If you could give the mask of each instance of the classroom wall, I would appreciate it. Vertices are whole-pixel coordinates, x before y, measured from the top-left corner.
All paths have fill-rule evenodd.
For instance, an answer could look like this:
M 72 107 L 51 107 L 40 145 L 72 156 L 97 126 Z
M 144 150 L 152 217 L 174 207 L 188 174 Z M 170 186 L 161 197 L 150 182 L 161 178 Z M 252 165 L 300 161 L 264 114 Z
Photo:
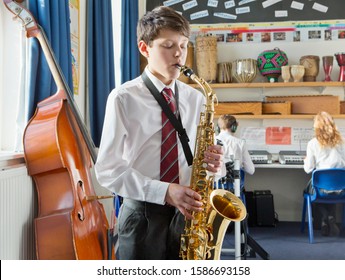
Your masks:
M 259 190 L 269 190 L 273 193 L 275 209 L 279 221 L 300 221 L 301 217 L 303 201 L 302 193 L 311 176 L 305 173 L 303 169 L 285 169 L 257 168 L 254 174 L 246 176 L 246 190 L 250 191 Z M 218 44 L 218 62 L 234 61 L 234 59 L 249 58 L 256 59 L 258 55 L 261 51 L 277 47 L 285 51 L 289 59 L 289 64 L 299 64 L 300 57 L 306 55 L 314 55 L 323 56 L 345 51 L 345 44 L 341 41 L 323 41 L 311 43 L 306 42 L 276 43 L 265 43 L 252 45 L 238 44 Z M 260 101 L 264 100 L 265 96 L 274 95 L 329 94 L 339 96 L 340 100 L 344 100 L 344 87 L 337 88 L 329 87 L 321 88 L 317 87 L 303 88 L 239 89 L 217 89 L 217 95 L 220 101 Z M 308 119 L 239 119 L 239 128 L 237 132 L 237 136 L 242 138 L 244 130 L 252 128 L 269 127 L 287 127 L 307 129 L 311 129 L 313 124 L 313 118 Z M 249 143 L 248 148 L 251 149 L 266 150 L 272 153 L 277 153 L 281 150 L 306 150 L 307 140 L 297 144 L 289 145 L 261 145 L 257 143 Z M 335 60 L 331 78 L 336 81 L 339 75 L 339 68 Z M 345 119 L 335 119 L 338 127 L 341 128 L 345 127 Z M 320 69 L 317 80 L 320 81 L 325 77 L 320 62 Z M 266 79 L 259 73 L 254 81 L 266 81 Z
M 297 169 L 281 168 L 257 168 L 255 174 L 246 176 L 246 181 L 245 185 L 247 190 L 270 190 L 273 194 L 275 207 L 279 220 L 284 221 L 300 221 L 301 217 L 303 199 L 302 192 L 310 178 L 310 174 L 306 174 L 302 168 Z M 338 52 L 345 52 L 345 47 L 344 40 L 330 41 L 319 40 L 311 42 L 289 42 L 249 43 L 217 43 L 217 62 L 231 62 L 237 59 L 249 58 L 256 59 L 262 51 L 277 48 L 281 49 L 287 54 L 290 65 L 299 63 L 300 56 L 311 55 L 316 55 L 320 57 L 327 55 L 333 55 Z M 219 101 L 263 101 L 265 96 L 274 95 L 310 95 L 329 94 L 339 96 L 340 100 L 344 100 L 345 89 L 342 87 L 312 87 L 294 88 L 281 88 L 233 88 L 215 89 Z M 237 137 L 243 137 L 244 130 L 252 128 L 281 127 L 289 127 L 305 129 L 311 129 L 313 124 L 313 119 L 243 119 L 239 118 L 239 127 L 236 133 Z M 286 146 L 278 145 L 262 145 L 255 143 L 249 143 L 248 149 L 265 149 L 272 153 L 277 153 L 281 150 L 306 150 L 307 141 L 302 141 L 295 144 Z M 339 75 L 339 67 L 334 59 L 334 66 L 331 77 L 336 81 Z M 139 18 L 145 13 L 146 1 L 139 1 Z M 254 82 L 265 82 L 268 80 L 259 73 L 258 73 Z M 320 68 L 317 80 L 321 82 L 324 78 L 324 73 L 320 62 Z M 337 118 L 336 121 L 338 127 L 345 127 L 345 119 Z

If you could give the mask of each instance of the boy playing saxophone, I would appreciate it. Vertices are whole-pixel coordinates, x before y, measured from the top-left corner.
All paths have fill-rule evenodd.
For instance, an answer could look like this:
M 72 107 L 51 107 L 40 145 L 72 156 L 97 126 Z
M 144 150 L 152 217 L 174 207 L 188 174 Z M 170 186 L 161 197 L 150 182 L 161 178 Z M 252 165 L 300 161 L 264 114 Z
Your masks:
M 169 134 L 175 134 L 176 142 L 171 144 L 167 154 L 163 154 L 162 135 L 165 139 L 165 127 L 169 121 L 163 121 L 162 109 L 146 85 L 143 76 L 150 81 L 158 92 L 162 92 L 169 105 L 173 104 L 175 116 L 180 119 L 182 125 L 188 134 L 190 149 L 194 151 L 198 121 L 206 99 L 199 91 L 177 80 L 180 74 L 179 67 L 185 63 L 190 32 L 189 22 L 170 7 L 158 7 L 143 16 L 138 23 L 137 31 L 139 52 L 146 58 L 148 63 L 142 76 L 126 83 L 113 90 L 108 98 L 102 136 L 95 171 L 99 183 L 113 192 L 123 197 L 123 201 L 118 219 L 119 227 L 119 259 L 179 259 L 180 237 L 184 227 L 184 218 L 191 219 L 191 211 L 198 212 L 202 210 L 201 196 L 189 187 L 191 176 L 191 169 L 187 162 L 181 143 L 174 130 Z M 212 144 L 204 154 L 208 172 L 218 172 L 223 166 L 222 146 Z M 167 164 L 162 164 L 169 156 L 169 152 L 177 157 Z M 168 179 L 167 174 L 174 176 Z

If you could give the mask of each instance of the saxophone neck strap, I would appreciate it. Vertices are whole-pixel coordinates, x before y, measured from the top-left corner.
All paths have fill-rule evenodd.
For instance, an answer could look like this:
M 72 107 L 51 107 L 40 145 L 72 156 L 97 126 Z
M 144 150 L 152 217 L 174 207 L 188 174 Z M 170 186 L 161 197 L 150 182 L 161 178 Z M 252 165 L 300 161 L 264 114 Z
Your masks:
M 167 116 L 177 132 L 184 151 L 187 162 L 190 167 L 193 162 L 193 156 L 189 144 L 188 145 L 189 139 L 186 130 L 183 128 L 181 118 L 179 113 L 177 118 L 168 105 L 166 101 L 162 95 L 157 89 L 149 78 L 144 71 L 141 76 L 145 84 L 151 93 L 159 104 L 166 115 Z M 179 99 L 177 83 L 175 83 L 175 95 L 177 110 L 179 107 L 178 103 Z

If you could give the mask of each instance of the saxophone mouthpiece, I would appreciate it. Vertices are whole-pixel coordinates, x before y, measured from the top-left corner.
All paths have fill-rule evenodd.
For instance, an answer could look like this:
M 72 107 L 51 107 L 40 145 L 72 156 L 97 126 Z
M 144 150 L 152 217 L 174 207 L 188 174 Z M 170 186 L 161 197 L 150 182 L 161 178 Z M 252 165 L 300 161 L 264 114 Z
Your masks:
M 184 65 L 182 66 L 178 64 L 176 64 L 176 67 L 180 69 L 180 73 L 181 71 L 185 76 L 190 77 L 194 74 L 193 70 Z

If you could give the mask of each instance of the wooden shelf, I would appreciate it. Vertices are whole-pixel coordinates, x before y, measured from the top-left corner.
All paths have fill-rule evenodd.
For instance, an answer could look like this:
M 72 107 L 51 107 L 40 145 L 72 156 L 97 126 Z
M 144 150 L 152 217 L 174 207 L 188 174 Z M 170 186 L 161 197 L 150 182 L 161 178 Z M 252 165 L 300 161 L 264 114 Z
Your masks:
M 286 115 L 274 115 L 276 114 L 268 115 L 239 115 L 233 114 L 236 118 L 237 119 L 313 119 L 315 116 L 315 114 L 311 115 L 298 114 Z M 343 115 L 333 115 L 333 118 L 338 119 L 345 119 L 345 114 L 341 114 Z M 215 116 L 215 118 L 219 117 L 220 115 L 216 113 Z M 217 113 L 216 107 L 215 105 L 215 110 Z
M 214 89 L 241 88 L 262 88 L 260 89 L 269 88 L 276 88 L 289 87 L 293 88 L 304 87 L 319 87 L 323 88 L 328 87 L 343 87 L 345 92 L 345 82 L 335 81 L 328 82 L 320 81 L 314 82 L 290 82 L 286 83 L 282 82 L 270 83 L 261 82 L 249 83 L 214 83 L 209 85 Z M 313 119 L 315 116 L 315 114 L 302 114 L 280 115 L 273 114 L 261 115 L 248 115 L 234 114 L 237 119 Z M 333 115 L 333 118 L 338 119 L 345 119 L 345 114 L 341 114 L 337 115 Z M 217 113 L 217 107 L 215 103 L 215 119 L 221 115 Z M 199 88 L 199 84 L 188 84 L 195 88 Z
M 329 82 L 318 81 L 314 82 L 290 82 L 286 83 L 282 82 L 270 83 L 262 83 L 264 82 L 258 83 L 215 83 L 209 85 L 213 88 L 271 88 L 292 87 L 345 87 L 345 82 L 333 81 Z M 194 88 L 198 88 L 200 86 L 197 84 L 188 84 Z

